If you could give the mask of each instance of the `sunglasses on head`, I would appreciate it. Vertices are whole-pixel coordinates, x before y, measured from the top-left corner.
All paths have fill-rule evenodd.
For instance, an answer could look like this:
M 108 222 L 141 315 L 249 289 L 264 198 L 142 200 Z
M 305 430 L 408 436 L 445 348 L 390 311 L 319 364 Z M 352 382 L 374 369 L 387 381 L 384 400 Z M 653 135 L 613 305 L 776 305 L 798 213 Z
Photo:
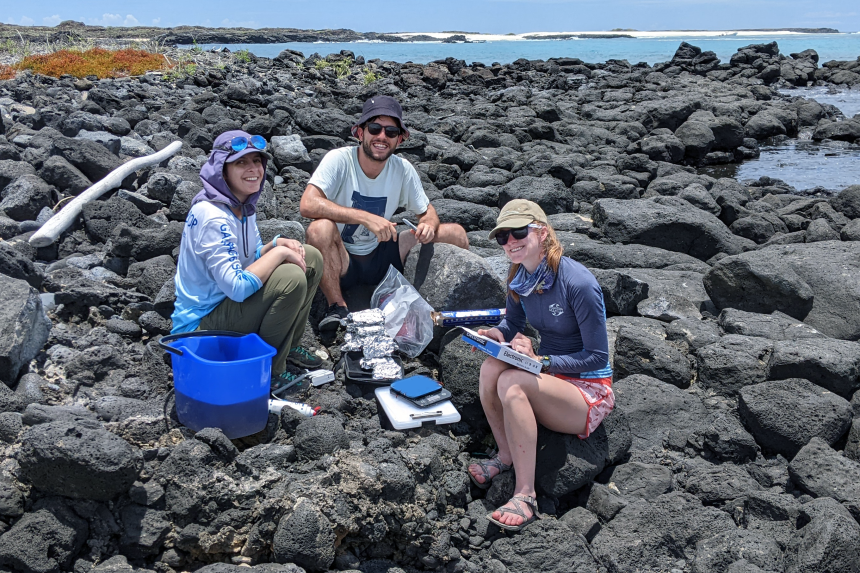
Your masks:
M 249 138 L 242 136 L 234 137 L 230 142 L 229 146 L 221 146 L 217 148 L 224 151 L 237 152 L 244 150 L 249 146 L 261 151 L 266 149 L 267 145 L 266 139 L 259 135 L 254 135 Z
M 530 228 L 540 228 L 540 226 L 535 224 L 530 224 L 521 228 L 501 230 L 496 233 L 495 238 L 497 240 L 498 244 L 504 246 L 512 235 L 513 239 L 521 240 L 527 237 Z
M 375 122 L 367 124 L 366 129 L 370 134 L 375 136 L 380 134 L 384 129 L 386 137 L 391 138 L 395 138 L 401 135 L 402 131 L 400 127 L 394 126 L 383 126 L 378 123 Z

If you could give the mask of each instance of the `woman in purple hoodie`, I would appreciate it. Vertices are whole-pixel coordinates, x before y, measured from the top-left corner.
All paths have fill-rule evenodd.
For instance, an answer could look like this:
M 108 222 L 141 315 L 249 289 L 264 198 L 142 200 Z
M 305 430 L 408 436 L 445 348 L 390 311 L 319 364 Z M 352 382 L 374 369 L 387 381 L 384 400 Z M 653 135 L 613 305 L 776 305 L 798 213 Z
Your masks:
M 275 388 L 290 381 L 294 376 L 285 370 L 288 362 L 307 368 L 318 368 L 322 361 L 299 345 L 323 270 L 322 255 L 313 247 L 279 235 L 263 245 L 256 223 L 256 204 L 265 183 L 266 166 L 270 157 L 263 137 L 237 130 L 223 133 L 216 138 L 209 159 L 199 172 L 204 189 L 194 197 L 183 231 L 175 280 L 176 296 L 172 334 L 198 330 L 230 330 L 245 333 L 256 333 L 277 350 L 272 367 Z

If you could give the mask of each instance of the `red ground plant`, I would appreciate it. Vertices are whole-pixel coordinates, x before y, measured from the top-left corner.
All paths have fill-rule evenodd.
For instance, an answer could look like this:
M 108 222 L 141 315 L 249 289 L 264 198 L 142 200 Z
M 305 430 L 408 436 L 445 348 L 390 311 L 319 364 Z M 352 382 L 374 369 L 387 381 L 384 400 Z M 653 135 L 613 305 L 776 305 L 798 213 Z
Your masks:
M 50 54 L 29 56 L 10 66 L 0 66 L 0 79 L 10 79 L 17 71 L 29 69 L 38 74 L 55 77 L 67 74 L 80 78 L 97 75 L 98 79 L 141 75 L 150 71 L 168 69 L 172 66 L 167 63 L 163 56 L 142 50 L 126 49 L 113 51 L 100 48 L 93 48 L 85 51 L 61 50 Z

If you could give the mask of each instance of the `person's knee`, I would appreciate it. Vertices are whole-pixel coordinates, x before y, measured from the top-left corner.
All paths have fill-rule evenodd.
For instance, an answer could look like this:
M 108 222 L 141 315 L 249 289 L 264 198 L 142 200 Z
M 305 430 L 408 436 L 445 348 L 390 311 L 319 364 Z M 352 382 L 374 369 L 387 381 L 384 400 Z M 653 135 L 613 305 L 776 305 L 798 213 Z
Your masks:
M 503 404 L 517 399 L 526 398 L 526 390 L 522 383 L 522 376 L 520 375 L 522 371 L 511 369 L 503 372 L 498 376 L 497 391 L 498 395 Z
M 413 247 L 418 243 L 418 241 L 414 234 L 410 231 L 401 231 L 398 236 L 398 245 L 401 250 L 401 254 L 404 251 L 408 252 Z
M 488 377 L 492 377 L 493 379 L 497 379 L 500 373 L 508 366 L 503 362 L 493 357 L 487 357 L 482 364 L 480 370 L 480 378 Z
M 319 246 L 329 244 L 334 241 L 338 234 L 337 225 L 333 221 L 326 219 L 317 219 L 308 226 L 306 233 L 306 241 L 308 245 Z
M 306 275 L 298 265 L 294 264 L 280 264 L 272 273 L 266 282 L 266 286 L 276 290 L 281 295 L 292 293 L 300 297 L 304 297 L 307 292 L 308 285 Z
M 488 359 L 482 364 L 479 377 L 479 391 L 483 393 L 495 393 L 499 375 L 499 371 L 497 367 L 489 362 L 493 359 Z
M 454 223 L 445 223 L 440 226 L 440 231 L 437 236 L 437 242 L 442 242 L 454 245 L 464 249 L 469 249 L 469 243 L 468 236 L 465 230 L 461 225 Z

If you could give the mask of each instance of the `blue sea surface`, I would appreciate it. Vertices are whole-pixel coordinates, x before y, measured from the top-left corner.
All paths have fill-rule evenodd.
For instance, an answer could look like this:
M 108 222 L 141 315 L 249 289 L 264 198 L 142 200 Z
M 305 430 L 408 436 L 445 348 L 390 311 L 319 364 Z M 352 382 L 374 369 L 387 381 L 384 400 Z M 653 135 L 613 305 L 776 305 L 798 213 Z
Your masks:
M 846 118 L 851 118 L 860 113 L 860 88 L 856 87 L 851 89 L 843 88 L 838 88 L 834 86 L 817 86 L 819 87 L 797 88 L 780 90 L 781 93 L 786 95 L 803 97 L 809 99 L 813 99 L 822 104 L 830 104 L 840 109 Z
M 604 62 L 610 59 L 625 59 L 632 64 L 640 62 L 651 64 L 670 60 L 681 42 L 686 41 L 705 50 L 713 50 L 722 61 L 727 62 L 738 48 L 751 44 L 777 41 L 781 52 L 786 55 L 813 47 L 819 54 L 821 63 L 830 60 L 853 60 L 860 56 L 860 33 L 702 37 L 691 32 L 691 36 L 679 37 L 550 40 L 492 41 L 481 43 L 444 44 L 439 42 L 393 42 L 305 43 L 201 45 L 204 49 L 226 47 L 233 51 L 245 49 L 258 56 L 272 58 L 286 48 L 299 51 L 308 56 L 316 52 L 323 56 L 343 50 L 349 50 L 368 59 L 378 58 L 387 61 L 425 63 L 449 57 L 490 65 L 495 62 L 503 64 L 512 62 L 520 58 L 545 60 L 554 57 L 575 57 L 590 63 Z
M 763 176 L 780 179 L 799 190 L 803 190 L 821 187 L 834 191 L 841 190 L 848 186 L 860 184 L 860 146 L 842 142 L 821 143 L 801 140 L 789 140 L 782 144 L 761 146 L 761 157 L 740 163 L 701 168 L 698 172 L 717 177 L 733 177 L 740 181 L 749 180 L 756 180 Z

